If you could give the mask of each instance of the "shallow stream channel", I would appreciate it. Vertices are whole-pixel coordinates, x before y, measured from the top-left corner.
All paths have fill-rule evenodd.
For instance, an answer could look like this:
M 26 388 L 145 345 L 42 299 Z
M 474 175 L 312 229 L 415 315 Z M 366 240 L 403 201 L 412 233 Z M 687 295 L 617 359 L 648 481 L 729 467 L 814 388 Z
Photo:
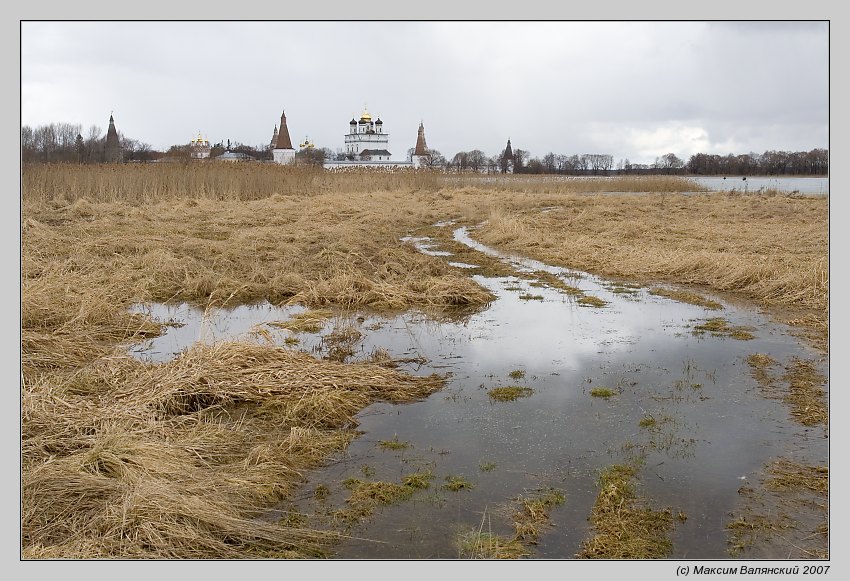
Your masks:
M 305 307 L 262 304 L 208 312 L 186 305 L 139 304 L 136 309 L 173 324 L 164 335 L 132 347 L 133 356 L 153 362 L 169 360 L 196 341 L 244 340 L 271 341 L 321 357 L 365 361 L 379 352 L 395 360 L 400 370 L 416 375 L 447 374 L 446 386 L 426 399 L 406 404 L 375 403 L 358 414 L 360 436 L 323 468 L 310 472 L 300 494 L 267 517 L 276 520 L 293 511 L 319 517 L 345 508 L 352 480 L 400 483 L 410 474 L 428 474 L 431 481 L 400 502 L 382 505 L 348 528 L 331 556 L 344 559 L 453 559 L 463 556 L 457 540 L 470 532 L 513 537 L 515 500 L 556 489 L 564 500 L 549 507 L 547 524 L 527 547 L 532 559 L 573 559 L 595 531 L 591 516 L 599 491 L 599 472 L 613 465 L 638 465 L 636 492 L 654 510 L 669 509 L 676 517 L 669 535 L 673 558 L 731 559 L 729 524 L 745 507 L 741 487 L 757 487 L 766 465 L 778 457 L 813 466 L 828 463 L 828 428 L 795 423 L 788 404 L 757 381 L 747 356 L 766 353 L 782 367 L 795 360 L 811 361 L 822 376 L 828 376 L 826 358 L 755 308 L 701 293 L 720 303 L 720 309 L 679 302 L 637 284 L 620 283 L 496 251 L 473 240 L 475 230 L 445 221 L 446 237 L 472 250 L 460 258 L 443 249 L 435 238 L 406 238 L 402 241 L 471 273 L 475 255 L 504 264 L 515 276 L 471 276 L 497 298 L 484 310 L 454 319 L 437 319 L 415 310 L 389 316 L 365 312 L 336 313 L 316 332 L 294 332 L 271 324 L 305 312 Z M 343 330 L 347 340 L 328 340 Z M 762 554 L 769 558 L 787 558 L 786 554 Z

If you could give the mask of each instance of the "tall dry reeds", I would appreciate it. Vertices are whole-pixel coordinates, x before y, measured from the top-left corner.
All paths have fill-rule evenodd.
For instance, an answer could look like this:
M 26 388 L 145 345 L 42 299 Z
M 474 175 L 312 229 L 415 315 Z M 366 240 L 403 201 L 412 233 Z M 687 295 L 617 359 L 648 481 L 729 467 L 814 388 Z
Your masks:
M 183 163 L 154 163 L 113 165 L 27 164 L 23 166 L 22 179 L 24 198 L 29 201 L 53 201 L 72 202 L 83 199 L 93 202 L 119 202 L 129 205 L 146 204 L 179 199 L 258 200 L 275 195 L 300 196 L 343 192 L 353 194 L 398 191 L 435 192 L 443 188 L 450 190 L 470 188 L 492 192 L 551 194 L 615 192 L 666 192 L 703 191 L 704 187 L 676 176 L 623 176 L 615 178 L 485 174 L 447 174 L 432 170 L 352 168 L 329 170 L 307 166 L 284 166 L 272 163 L 196 162 Z
M 361 193 L 398 190 L 404 188 L 433 191 L 438 189 L 438 173 L 421 170 L 376 170 L 352 169 L 330 171 L 308 166 L 285 166 L 269 163 L 193 162 L 189 163 L 153 163 L 114 165 L 25 164 L 22 173 L 24 198 L 30 201 L 58 200 L 68 202 L 85 199 L 91 202 L 119 202 L 129 205 L 145 204 L 179 199 L 258 200 L 277 194 L 284 196 L 299 196 L 334 192 Z

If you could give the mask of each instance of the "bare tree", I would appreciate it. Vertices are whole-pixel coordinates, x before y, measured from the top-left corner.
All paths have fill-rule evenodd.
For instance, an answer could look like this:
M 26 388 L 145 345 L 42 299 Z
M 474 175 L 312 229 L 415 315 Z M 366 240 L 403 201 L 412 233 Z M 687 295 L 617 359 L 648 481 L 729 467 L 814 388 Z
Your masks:
M 36 157 L 37 151 L 35 143 L 35 138 L 33 129 L 26 125 L 21 128 L 21 158 L 23 162 L 33 161 Z
M 437 150 L 433 149 L 428 149 L 428 155 L 425 160 L 425 166 L 433 169 L 444 168 L 447 166 L 447 161 L 445 157 Z
M 86 156 L 86 163 L 94 163 L 102 161 L 103 155 L 103 144 L 101 138 L 102 131 L 97 125 L 92 125 L 88 130 L 86 140 L 85 138 Z
M 467 158 L 467 163 L 470 169 L 477 172 L 481 171 L 482 169 L 486 167 L 488 158 L 481 150 L 476 149 L 469 152 Z
M 681 160 L 673 153 L 668 153 L 656 159 L 655 168 L 663 171 L 669 173 L 680 170 L 684 167 L 684 162 Z
M 525 166 L 526 161 L 529 157 L 529 152 L 521 149 L 513 149 L 514 167 L 514 173 L 521 173 Z
M 468 163 L 468 152 L 458 152 L 452 157 L 451 165 L 459 171 L 462 172 L 466 170 Z
M 575 170 L 579 173 L 586 173 L 590 165 L 590 159 L 589 154 L 583 154 L 579 156 L 571 156 L 574 163 Z

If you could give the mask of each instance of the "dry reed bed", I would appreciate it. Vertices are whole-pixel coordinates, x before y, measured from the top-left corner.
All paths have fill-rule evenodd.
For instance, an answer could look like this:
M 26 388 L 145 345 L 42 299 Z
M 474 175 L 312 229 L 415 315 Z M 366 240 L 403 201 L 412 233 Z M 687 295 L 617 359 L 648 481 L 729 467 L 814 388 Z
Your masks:
M 342 365 L 271 346 L 224 343 L 211 346 L 199 345 L 170 362 L 159 365 L 142 363 L 118 353 L 100 358 L 72 372 L 45 372 L 24 383 L 22 406 L 22 528 L 24 557 L 232 558 L 318 556 L 329 535 L 310 530 L 281 527 L 255 520 L 262 509 L 286 497 L 300 480 L 302 471 L 316 465 L 349 442 L 356 412 L 375 400 L 406 401 L 427 395 L 442 386 L 441 377 L 416 378 L 369 364 Z
M 309 196 L 343 191 L 353 194 L 406 190 L 434 192 L 443 188 L 451 190 L 468 189 L 517 193 L 556 194 L 619 191 L 624 192 L 664 192 L 701 191 L 702 187 L 673 176 L 627 176 L 613 179 L 543 176 L 461 174 L 448 175 L 434 171 L 401 169 L 379 170 L 350 169 L 329 171 L 309 167 L 259 163 L 237 164 L 226 162 L 194 162 L 83 166 L 64 164 L 29 164 L 24 167 L 22 182 L 26 198 L 32 201 L 64 200 L 69 203 L 83 198 L 95 202 L 118 202 L 135 205 L 178 199 L 259 200 L 275 195 Z
M 822 197 L 803 197 L 787 195 L 745 195 L 724 193 L 685 195 L 651 193 L 641 195 L 565 196 L 556 209 L 542 213 L 533 209 L 517 212 L 493 210 L 486 226 L 476 232 L 476 236 L 485 243 L 515 251 L 545 261 L 604 275 L 641 280 L 658 280 L 705 286 L 721 291 L 739 293 L 766 306 L 798 309 L 805 315 L 793 317 L 792 322 L 816 331 L 819 346 L 825 349 L 828 329 L 828 200 Z

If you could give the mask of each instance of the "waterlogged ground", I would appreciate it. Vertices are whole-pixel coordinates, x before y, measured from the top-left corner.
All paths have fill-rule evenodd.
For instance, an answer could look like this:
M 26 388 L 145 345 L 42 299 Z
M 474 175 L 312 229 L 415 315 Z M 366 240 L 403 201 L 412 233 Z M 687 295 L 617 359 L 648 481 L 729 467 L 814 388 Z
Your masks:
M 755 176 L 691 176 L 687 178 L 714 191 L 729 191 L 734 190 L 742 192 L 756 192 L 766 190 L 774 190 L 783 192 L 813 195 L 829 195 L 829 177 L 821 177 Z
M 298 512 L 335 527 L 351 493 L 345 479 L 398 483 L 415 472 L 431 474 L 430 486 L 399 503 L 376 508 L 370 517 L 348 523 L 347 538 L 334 549 L 337 558 L 458 558 L 457 536 L 472 529 L 512 537 L 511 500 L 550 488 L 561 490 L 566 502 L 551 509 L 551 525 L 529 549 L 533 558 L 573 558 L 592 531 L 588 519 L 598 491 L 599 470 L 643 458 L 636 488 L 657 509 L 669 507 L 678 518 L 672 533 L 673 558 L 729 558 L 730 538 L 725 526 L 744 509 L 745 498 L 739 490 L 756 485 L 766 464 L 779 457 L 810 465 L 825 465 L 829 459 L 826 429 L 795 424 L 785 402 L 767 396 L 752 375 L 746 356 L 763 352 L 784 365 L 794 359 L 822 360 L 781 325 L 750 308 L 723 302 L 723 310 L 711 310 L 651 294 L 648 288 L 623 285 L 529 260 L 504 256 L 475 242 L 467 229 L 441 222 L 455 240 L 509 264 L 517 276 L 474 278 L 497 297 L 487 310 L 467 316 L 441 322 L 416 311 L 389 317 L 366 312 L 338 313 L 318 333 L 292 332 L 274 325 L 306 310 L 299 306 L 280 308 L 266 304 L 206 312 L 187 306 L 146 305 L 138 308 L 161 320 L 175 322 L 163 336 L 133 348 L 137 358 L 164 362 L 195 342 L 238 338 L 283 344 L 315 354 L 357 361 L 385 351 L 411 374 L 448 374 L 447 387 L 422 401 L 404 405 L 375 404 L 359 414 L 361 436 L 325 468 L 309 474 L 300 497 L 266 516 L 272 520 Z M 694 330 L 712 317 L 722 317 L 733 327 L 746 327 L 754 338 L 746 340 Z M 434 239 L 410 238 L 404 241 L 442 260 L 454 260 Z M 496 401 L 489 390 L 509 386 L 531 388 L 515 401 Z M 539 279 L 545 271 L 582 292 L 568 292 Z M 449 477 L 462 477 L 470 486 L 454 491 L 443 488 Z M 579 299 L 590 296 L 606 302 L 604 306 L 582 305 Z M 787 558 L 787 550 L 774 554 L 756 549 L 758 557 Z M 604 387 L 614 394 L 604 399 L 590 393 Z M 820 373 L 829 374 L 824 363 L 818 363 Z M 355 328 L 342 339 L 338 331 Z

